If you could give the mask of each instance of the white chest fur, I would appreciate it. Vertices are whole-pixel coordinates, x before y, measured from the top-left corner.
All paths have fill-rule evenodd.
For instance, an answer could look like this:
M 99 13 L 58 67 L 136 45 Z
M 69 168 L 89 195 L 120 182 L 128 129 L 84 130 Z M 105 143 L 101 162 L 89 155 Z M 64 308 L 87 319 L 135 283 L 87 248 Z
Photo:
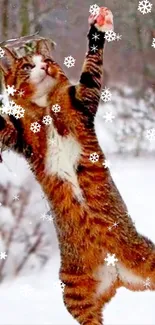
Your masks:
M 71 184 L 74 194 L 79 201 L 83 200 L 82 199 L 82 192 L 79 186 L 76 171 L 77 164 L 80 158 L 81 152 L 82 152 L 80 144 L 74 139 L 72 135 L 68 135 L 67 137 L 60 136 L 57 131 L 52 124 L 48 127 L 47 144 L 47 153 L 45 159 L 45 170 L 48 175 L 56 175 L 60 178 L 67 181 Z

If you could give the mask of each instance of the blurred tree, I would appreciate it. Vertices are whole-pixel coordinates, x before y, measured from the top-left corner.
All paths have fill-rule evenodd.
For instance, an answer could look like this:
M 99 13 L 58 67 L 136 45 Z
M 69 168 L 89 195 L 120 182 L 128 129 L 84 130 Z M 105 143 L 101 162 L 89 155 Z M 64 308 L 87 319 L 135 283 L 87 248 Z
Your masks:
M 144 15 L 138 10 L 138 1 L 132 0 L 128 2 L 118 2 L 119 8 L 117 12 L 116 29 L 118 25 L 127 43 L 127 46 L 131 49 L 133 49 L 133 53 L 136 57 L 138 54 L 138 63 L 141 71 L 138 71 L 139 75 L 141 78 L 140 82 L 141 92 L 141 96 L 143 93 L 143 89 L 154 85 L 155 87 L 155 66 L 153 63 L 153 59 L 147 54 L 152 52 L 151 46 L 152 40 L 150 40 L 150 34 L 152 30 L 155 30 L 155 19 L 154 21 L 155 9 L 153 5 L 151 13 Z M 137 71 L 137 68 L 133 73 L 134 75 Z
M 1 24 L 2 38 L 3 36 L 2 40 L 5 39 L 7 39 L 8 33 L 8 23 L 9 17 L 8 12 L 9 4 L 9 0 L 0 0 L 2 1 L 1 6 L 1 16 L 2 14 Z M 2 90 L 2 79 L 1 70 L 0 72 L 0 94 Z
M 39 1 L 37 0 L 32 0 L 33 16 L 33 25 L 31 21 L 31 24 L 32 32 L 35 32 L 40 31 L 41 27 L 40 23 L 39 22 Z
M 6 252 L 7 256 L 6 259 L 0 259 L 0 281 L 3 281 L 6 277 L 18 275 L 19 273 L 41 268 L 49 259 L 51 257 L 52 243 L 51 235 L 47 232 L 45 221 L 34 214 L 32 206 L 31 214 L 28 215 L 28 211 L 31 207 L 33 193 L 23 188 L 22 186 L 18 187 L 8 183 L 5 186 L 0 184 L 0 199 L 1 205 L 0 209 L 1 213 L 0 222 L 0 252 Z M 14 200 L 13 193 L 18 193 Z M 49 221 L 53 221 L 51 217 Z
M 21 36 L 24 36 L 30 34 L 30 30 L 29 15 L 29 0 L 21 0 L 20 7 L 20 13 L 21 29 Z
M 9 17 L 8 13 L 9 5 L 9 0 L 2 0 L 2 23 L 1 21 L 2 27 L 2 34 L 4 39 L 7 39 L 8 33 L 8 25 Z

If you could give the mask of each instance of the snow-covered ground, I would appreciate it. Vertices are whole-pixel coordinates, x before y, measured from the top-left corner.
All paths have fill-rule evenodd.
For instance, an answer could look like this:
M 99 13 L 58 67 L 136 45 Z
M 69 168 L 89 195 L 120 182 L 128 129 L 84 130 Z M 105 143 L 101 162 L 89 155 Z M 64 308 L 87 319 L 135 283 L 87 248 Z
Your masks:
M 19 277 L 15 280 L 5 283 L 0 286 L 0 303 L 1 309 L 0 325 L 39 325 L 43 324 L 54 325 L 73 325 L 77 323 L 67 311 L 63 304 L 61 290 L 58 280 L 58 273 L 60 261 L 59 254 L 55 254 L 49 263 L 42 272 L 27 276 Z M 155 163 L 153 159 L 146 158 L 130 159 L 125 158 L 120 160 L 113 157 L 110 157 L 112 173 L 115 181 L 122 195 L 128 206 L 130 214 L 135 222 L 137 229 L 142 233 L 146 235 L 155 242 L 155 207 L 154 203 L 155 183 Z M 106 308 L 104 313 L 105 323 L 109 325 L 115 324 L 122 325 L 128 324 L 138 325 L 155 324 L 155 292 L 146 291 L 133 293 L 121 287 L 117 294 Z

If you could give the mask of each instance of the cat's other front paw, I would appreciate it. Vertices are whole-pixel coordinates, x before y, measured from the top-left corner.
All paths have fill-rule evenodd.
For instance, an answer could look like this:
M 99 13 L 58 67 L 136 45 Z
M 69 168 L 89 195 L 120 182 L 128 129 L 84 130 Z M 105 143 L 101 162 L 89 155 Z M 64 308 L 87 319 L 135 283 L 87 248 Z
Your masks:
M 114 28 L 113 23 L 113 15 L 111 11 L 107 8 L 105 7 L 101 7 L 98 15 L 93 15 L 92 13 L 89 17 L 88 21 L 90 25 L 94 25 L 98 31 L 103 32 L 104 32 L 115 29 Z

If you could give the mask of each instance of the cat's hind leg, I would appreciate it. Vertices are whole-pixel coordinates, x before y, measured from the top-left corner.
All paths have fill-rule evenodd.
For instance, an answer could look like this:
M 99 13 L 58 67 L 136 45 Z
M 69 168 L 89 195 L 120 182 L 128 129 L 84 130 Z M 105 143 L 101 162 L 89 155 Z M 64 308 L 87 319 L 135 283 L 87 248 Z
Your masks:
M 61 272 L 60 277 L 63 281 L 65 283 L 63 296 L 65 305 L 70 314 L 77 320 L 79 324 L 84 325 L 103 325 L 102 310 L 107 302 L 109 302 L 112 296 L 115 294 L 116 290 L 110 288 L 107 292 L 102 294 L 98 293 L 98 288 L 100 285 L 99 281 L 97 281 L 92 278 L 90 278 L 86 275 L 69 275 Z
M 126 245 L 118 245 L 119 249 L 119 252 L 117 252 L 118 261 L 117 265 L 117 269 L 119 276 L 120 281 L 121 281 L 123 286 L 133 291 L 143 291 L 147 289 L 151 290 L 155 290 L 155 246 L 153 242 L 146 237 L 138 233 L 135 228 L 132 228 L 132 238 L 130 231 L 127 233 L 128 239 Z M 121 238 L 121 232 L 119 232 L 120 236 Z M 130 237 L 129 234 L 130 233 Z
M 117 268 L 118 268 L 119 278 L 123 286 L 132 291 L 140 291 L 151 290 L 155 290 L 155 251 L 154 254 L 151 254 L 151 258 L 145 259 L 141 262 L 138 268 L 134 269 L 135 268 L 130 268 L 121 263 L 118 263 Z
M 68 279 L 64 281 L 65 283 L 64 291 L 63 296 L 65 305 L 70 314 L 77 320 L 79 324 L 84 325 L 102 325 L 102 308 L 97 308 L 97 306 L 96 302 L 94 298 L 94 295 L 96 284 L 93 280 L 86 277 L 77 276 L 73 276 L 69 277 L 68 275 Z

